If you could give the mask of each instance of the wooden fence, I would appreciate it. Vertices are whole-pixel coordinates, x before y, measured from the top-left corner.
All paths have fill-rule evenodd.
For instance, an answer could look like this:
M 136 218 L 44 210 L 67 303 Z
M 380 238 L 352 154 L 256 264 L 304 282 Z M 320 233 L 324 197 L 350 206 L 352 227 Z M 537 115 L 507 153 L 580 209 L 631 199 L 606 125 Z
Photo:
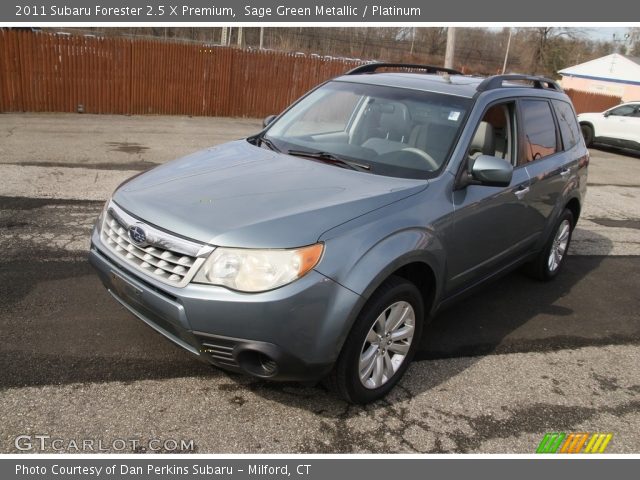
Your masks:
M 568 89 L 564 91 L 571 99 L 577 114 L 589 112 L 601 112 L 621 103 L 621 97 L 603 94 Z
M 31 30 L 0 29 L 0 111 L 77 112 L 80 104 L 86 113 L 191 115 L 261 117 L 279 112 L 312 87 L 355 66 L 356 61 L 260 50 L 250 50 L 157 40 L 56 35 Z M 620 103 L 620 97 L 568 90 L 577 112 L 600 111 Z
M 86 113 L 196 115 L 260 117 L 279 112 L 312 87 L 355 66 L 357 62 L 338 59 L 304 56 L 282 52 L 253 50 L 141 39 L 65 36 L 25 30 L 0 29 L 0 111 L 76 112 L 81 104 Z

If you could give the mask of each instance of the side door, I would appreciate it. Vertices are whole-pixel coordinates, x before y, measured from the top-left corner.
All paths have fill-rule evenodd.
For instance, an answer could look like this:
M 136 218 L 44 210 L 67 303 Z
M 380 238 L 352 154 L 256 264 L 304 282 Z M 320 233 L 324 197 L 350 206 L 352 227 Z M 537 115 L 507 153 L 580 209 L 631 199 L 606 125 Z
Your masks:
M 636 141 L 637 133 L 635 130 L 637 127 L 634 117 L 637 107 L 635 104 L 625 104 L 613 108 L 607 111 L 600 123 L 601 127 L 596 133 L 597 137 L 602 137 L 626 141 Z
M 484 113 L 481 121 L 475 128 L 475 133 L 467 151 L 467 155 L 462 174 L 466 175 L 479 154 L 497 156 L 515 165 L 511 183 L 506 187 L 499 187 L 480 185 L 468 185 L 453 192 L 454 222 L 451 235 L 447 240 L 447 294 L 452 294 L 468 285 L 478 281 L 523 255 L 531 247 L 526 218 L 528 209 L 522 199 L 529 189 L 529 175 L 525 168 L 515 166 L 518 148 L 518 126 L 515 100 L 491 105 Z
M 523 196 L 523 200 L 528 209 L 527 219 L 529 224 L 527 227 L 536 240 L 539 240 L 561 197 L 570 176 L 577 171 L 577 158 L 572 158 L 571 152 L 564 151 L 559 130 L 551 101 L 543 98 L 530 98 L 519 100 L 519 111 L 522 124 L 523 147 L 518 158 L 518 165 L 523 166 L 528 172 L 530 179 L 529 191 Z M 574 113 L 569 104 L 564 104 L 569 110 L 560 105 L 557 110 L 560 114 L 560 118 L 565 123 L 570 122 Z M 577 144 L 579 138 L 575 136 L 572 147 Z

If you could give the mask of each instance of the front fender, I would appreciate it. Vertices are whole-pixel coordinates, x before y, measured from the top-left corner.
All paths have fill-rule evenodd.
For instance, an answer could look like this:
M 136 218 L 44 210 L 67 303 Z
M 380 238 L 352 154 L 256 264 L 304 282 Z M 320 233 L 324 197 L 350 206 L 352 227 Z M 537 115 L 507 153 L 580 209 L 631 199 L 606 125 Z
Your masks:
M 359 217 L 325 232 L 318 240 L 325 243 L 324 257 L 314 269 L 358 295 L 361 300 L 355 306 L 349 318 L 341 320 L 342 333 L 340 341 L 344 341 L 362 307 L 377 288 L 398 269 L 412 263 L 422 263 L 430 268 L 435 278 L 434 305 L 438 303 L 444 278 L 446 256 L 441 237 L 450 227 L 452 209 L 450 200 L 436 188 L 448 188 L 449 184 L 443 185 L 435 184 L 419 193 Z
M 438 288 L 442 283 L 439 272 L 444 272 L 444 250 L 438 237 L 431 229 L 414 227 L 395 232 L 362 249 L 352 247 L 363 244 L 352 238 L 361 235 L 367 237 L 367 232 L 355 232 L 351 235 L 341 236 L 327 241 L 325 247 L 327 252 L 333 250 L 345 252 L 332 261 L 322 262 L 316 269 L 321 273 L 332 279 L 366 299 L 395 271 L 404 266 L 414 262 L 425 263 L 433 272 L 436 277 L 435 294 L 437 299 L 439 293 Z
M 438 238 L 427 229 L 411 228 L 393 234 L 372 245 L 364 251 L 353 248 L 354 243 L 342 236 L 325 242 L 326 253 L 333 250 L 345 252 L 344 256 L 334 261 L 324 261 L 315 269 L 319 272 L 359 295 L 361 300 L 354 305 L 350 315 L 340 320 L 340 325 L 330 321 L 325 327 L 329 333 L 339 331 L 336 352 L 340 351 L 348 334 L 361 310 L 375 290 L 395 271 L 406 265 L 417 262 L 427 264 L 434 273 L 443 271 L 442 264 L 442 247 Z M 436 299 L 439 294 L 439 288 L 442 283 L 438 278 L 434 284 Z
M 325 254 L 316 270 L 366 299 L 370 296 L 389 275 L 399 268 L 413 262 L 421 262 L 427 264 L 434 272 L 437 288 L 441 287 L 446 256 L 441 237 L 450 227 L 452 220 L 452 209 L 450 199 L 439 191 L 450 187 L 450 183 L 437 182 L 419 193 L 354 219 L 325 232 L 318 240 L 325 243 Z

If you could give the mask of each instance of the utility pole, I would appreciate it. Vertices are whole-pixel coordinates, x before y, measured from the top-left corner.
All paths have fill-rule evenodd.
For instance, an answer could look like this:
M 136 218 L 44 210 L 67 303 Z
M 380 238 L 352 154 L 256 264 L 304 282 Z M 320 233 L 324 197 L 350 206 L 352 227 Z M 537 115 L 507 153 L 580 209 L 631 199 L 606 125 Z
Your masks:
M 260 31 L 259 40 L 259 49 L 261 50 L 263 49 L 264 35 L 264 27 L 260 27 L 259 33 Z
M 444 64 L 445 68 L 453 68 L 454 61 L 455 43 L 455 27 L 447 27 L 447 41 L 445 55 L 445 62 Z
M 242 47 L 243 39 L 243 27 L 239 26 L 241 27 L 238 27 L 237 46 L 240 47 Z
M 221 27 L 221 36 L 220 43 L 222 46 L 226 46 L 227 45 L 227 41 L 228 33 L 227 27 Z
M 503 74 L 505 73 L 510 49 L 510 45 L 512 36 L 512 30 L 513 29 L 509 28 L 509 32 L 507 45 L 503 64 L 502 73 Z
M 412 37 L 411 42 L 410 55 L 413 55 L 414 47 L 416 33 L 416 29 L 414 26 L 412 29 Z

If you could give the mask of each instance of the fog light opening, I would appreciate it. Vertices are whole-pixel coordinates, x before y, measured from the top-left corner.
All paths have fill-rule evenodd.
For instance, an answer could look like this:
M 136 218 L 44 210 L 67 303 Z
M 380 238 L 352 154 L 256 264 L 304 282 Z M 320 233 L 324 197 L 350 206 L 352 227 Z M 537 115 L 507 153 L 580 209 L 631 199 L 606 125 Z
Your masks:
M 252 375 L 265 378 L 275 376 L 278 372 L 278 366 L 275 360 L 266 354 L 257 351 L 247 350 L 238 354 L 237 359 L 240 366 L 246 371 Z
M 276 374 L 277 370 L 277 365 L 275 361 L 265 355 L 260 355 L 260 361 L 261 367 L 265 374 L 271 376 Z

